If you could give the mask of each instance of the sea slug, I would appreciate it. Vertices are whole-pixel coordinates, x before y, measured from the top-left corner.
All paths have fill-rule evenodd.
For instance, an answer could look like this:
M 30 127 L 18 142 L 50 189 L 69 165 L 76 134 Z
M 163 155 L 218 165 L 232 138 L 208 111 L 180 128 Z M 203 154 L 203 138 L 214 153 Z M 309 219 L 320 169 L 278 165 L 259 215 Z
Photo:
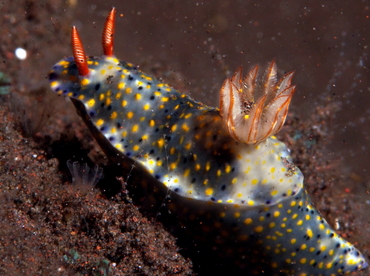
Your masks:
M 78 111 L 103 149 L 112 160 L 121 160 L 123 168 L 136 164 L 134 169 L 144 176 L 140 188 L 147 190 L 148 202 L 162 202 L 164 193 L 170 196 L 170 202 L 165 206 L 197 237 L 202 237 L 226 255 L 238 257 L 237 265 L 246 267 L 248 274 L 270 271 L 270 275 L 330 275 L 345 274 L 368 267 L 365 258 L 354 246 L 340 237 L 328 224 L 312 204 L 304 187 L 302 173 L 292 162 L 287 147 L 273 136 L 283 125 L 295 87 L 291 83 L 293 73 L 288 73 L 278 82 L 275 60 L 271 62 L 262 81 L 257 79 L 258 67 L 254 67 L 244 78 L 241 66 L 232 77 L 225 80 L 220 91 L 220 108 L 210 107 L 194 100 L 139 70 L 131 64 L 117 59 L 113 54 L 114 23 L 115 9 L 111 9 L 103 33 L 103 45 L 104 55 L 100 57 L 87 57 L 76 28 L 72 27 L 72 42 L 73 56 L 61 60 L 52 69 L 49 75 L 52 90 L 61 95 L 65 95 L 71 98 Z

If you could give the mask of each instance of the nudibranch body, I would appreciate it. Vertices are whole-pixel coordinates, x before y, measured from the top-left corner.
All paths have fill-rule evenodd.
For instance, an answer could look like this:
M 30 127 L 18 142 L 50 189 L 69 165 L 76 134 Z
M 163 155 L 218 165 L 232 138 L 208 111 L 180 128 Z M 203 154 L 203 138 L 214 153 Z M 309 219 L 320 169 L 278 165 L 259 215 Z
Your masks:
M 165 190 L 171 192 L 171 203 L 167 206 L 183 224 L 194 223 L 189 229 L 195 229 L 194 236 L 208 236 L 218 246 L 229 243 L 228 251 L 235 249 L 241 260 L 245 259 L 248 266 L 266 264 L 273 275 L 335 275 L 355 271 L 366 267 L 367 263 L 363 255 L 335 232 L 313 206 L 303 186 L 303 176 L 299 169 L 293 165 L 286 146 L 273 136 L 283 125 L 295 87 L 291 85 L 292 73 L 286 74 L 278 83 L 276 79 L 276 64 L 272 61 L 262 82 L 256 81 L 258 68 L 254 67 L 244 79 L 241 68 L 222 85 L 220 96 L 220 109 L 209 107 L 196 101 L 140 71 L 131 64 L 118 60 L 113 54 L 114 8 L 108 17 L 103 34 L 104 55 L 100 57 L 86 57 L 77 31 L 73 26 L 72 35 L 73 57 L 63 59 L 54 66 L 49 76 L 52 89 L 59 94 L 69 96 L 101 146 L 114 160 L 117 155 L 123 156 L 123 162 L 136 163 L 158 188 L 148 187 L 153 190 Z M 258 273 L 259 268 L 249 268 Z

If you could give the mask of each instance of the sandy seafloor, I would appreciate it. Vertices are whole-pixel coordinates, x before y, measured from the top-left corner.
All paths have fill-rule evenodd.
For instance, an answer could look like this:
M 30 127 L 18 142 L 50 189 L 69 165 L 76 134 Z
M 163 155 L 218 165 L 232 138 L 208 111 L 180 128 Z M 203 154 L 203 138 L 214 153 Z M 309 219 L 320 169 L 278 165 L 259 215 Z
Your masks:
M 204 273 L 201 263 L 176 246 L 176 238 L 169 234 L 155 218 L 143 216 L 132 202 L 126 189 L 121 186 L 126 176 L 114 171 L 112 166 L 92 138 L 69 100 L 54 96 L 48 86 L 47 73 L 54 63 L 71 53 L 69 33 L 71 25 L 77 25 L 88 55 L 101 55 L 101 31 L 107 14 L 112 6 L 117 7 L 118 15 L 116 26 L 115 55 L 121 59 L 139 65 L 140 69 L 162 79 L 176 88 L 209 105 L 218 106 L 218 91 L 224 79 L 240 65 L 247 69 L 258 63 L 263 68 L 275 57 L 280 76 L 295 69 L 294 82 L 298 88 L 292 102 L 286 125 L 278 135 L 291 149 L 295 162 L 305 175 L 305 184 L 316 206 L 330 223 L 369 258 L 370 252 L 370 175 L 369 169 L 370 101 L 370 4 L 366 1 L 290 1 L 97 1 L 23 1 L 0 1 L 0 72 L 6 74 L 12 82 L 0 79 L 0 106 L 0 275 L 9 275 L 118 275 L 194 275 Z M 66 164 L 68 159 L 87 162 L 91 166 L 96 164 L 103 168 L 105 177 L 99 182 L 100 190 L 72 183 Z M 18 46 L 27 49 L 28 58 L 20 62 L 13 53 Z M 369 275 L 369 269 L 353 275 Z

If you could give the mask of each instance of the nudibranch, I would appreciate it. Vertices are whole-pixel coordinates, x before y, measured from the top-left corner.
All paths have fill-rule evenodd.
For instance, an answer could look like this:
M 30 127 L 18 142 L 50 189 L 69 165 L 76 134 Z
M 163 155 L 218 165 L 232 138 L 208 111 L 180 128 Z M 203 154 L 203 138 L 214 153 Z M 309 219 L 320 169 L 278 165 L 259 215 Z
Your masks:
M 201 236 L 217 248 L 225 248 L 224 255 L 239 256 L 239 265 L 247 264 L 247 274 L 270 270 L 270 275 L 332 275 L 345 274 L 368 267 L 365 258 L 355 247 L 337 234 L 314 207 L 304 187 L 302 173 L 293 163 L 285 145 L 273 136 L 283 126 L 291 99 L 295 91 L 295 86 L 291 84 L 293 73 L 288 73 L 278 82 L 275 60 L 271 62 L 262 81 L 257 79 L 258 67 L 254 67 L 244 78 L 241 66 L 232 77 L 225 80 L 220 91 L 220 108 L 213 108 L 196 101 L 137 69 L 131 64 L 117 59 L 113 54 L 114 25 L 115 9 L 112 9 L 107 19 L 103 33 L 103 45 L 104 55 L 100 57 L 87 57 L 76 28 L 72 26 L 72 45 L 73 55 L 58 62 L 52 69 L 49 75 L 52 90 L 61 95 L 65 95 L 71 98 L 78 111 L 105 152 L 114 160 L 120 155 L 124 167 L 133 164 L 144 175 L 143 186 L 152 201 L 162 201 L 164 197 L 154 198 L 163 190 L 171 199 L 166 207 L 186 226 L 194 231 L 194 236 Z

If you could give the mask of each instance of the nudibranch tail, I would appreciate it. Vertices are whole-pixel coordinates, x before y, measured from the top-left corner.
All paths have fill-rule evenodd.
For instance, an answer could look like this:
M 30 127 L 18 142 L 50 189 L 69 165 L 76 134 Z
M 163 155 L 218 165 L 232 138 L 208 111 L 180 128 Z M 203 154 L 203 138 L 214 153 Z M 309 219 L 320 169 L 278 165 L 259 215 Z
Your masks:
M 263 83 L 256 86 L 256 81 L 258 70 L 257 66 L 252 69 L 242 81 L 242 67 L 239 67 L 233 76 L 225 80 L 220 92 L 220 115 L 226 123 L 229 133 L 235 140 L 249 144 L 254 144 L 262 142 L 279 131 L 285 122 L 290 102 L 295 91 L 295 86 L 291 84 L 293 72 L 287 74 L 277 83 L 277 75 L 276 64 L 273 60 L 266 72 Z
M 113 7 L 109 14 L 105 23 L 105 24 L 102 37 L 103 49 L 104 55 L 109 56 L 113 56 L 114 33 L 115 27 L 115 17 L 116 9 L 114 8 Z
M 84 49 L 78 32 L 76 27 L 74 25 L 72 28 L 71 39 L 72 49 L 75 62 L 77 66 L 78 70 L 80 76 L 87 76 L 89 72 L 89 70 L 86 58 L 86 54 Z

